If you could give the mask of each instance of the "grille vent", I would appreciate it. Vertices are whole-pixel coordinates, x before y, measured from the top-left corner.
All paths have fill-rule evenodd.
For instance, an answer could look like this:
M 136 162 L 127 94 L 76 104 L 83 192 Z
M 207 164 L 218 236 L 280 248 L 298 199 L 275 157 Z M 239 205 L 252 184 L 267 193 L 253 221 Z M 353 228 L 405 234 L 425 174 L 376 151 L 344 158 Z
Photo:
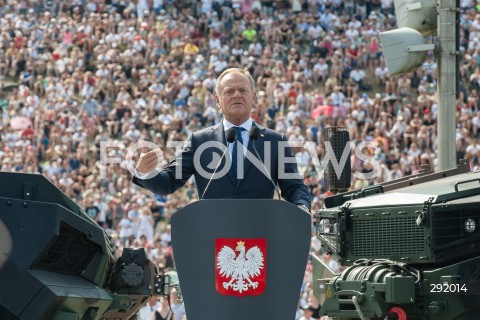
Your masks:
M 93 257 L 95 253 L 100 250 L 94 243 L 86 239 L 85 235 L 63 223 L 60 225 L 60 232 L 57 238 L 43 253 L 32 268 L 40 269 L 55 272 L 69 274 L 81 274 Z
M 424 238 L 424 228 L 419 228 L 415 222 L 415 217 L 400 217 L 396 218 L 374 219 L 354 219 L 352 223 L 352 231 L 350 235 L 350 249 L 353 256 L 363 257 L 367 256 L 384 257 L 401 256 L 416 255 L 424 253 L 425 249 Z

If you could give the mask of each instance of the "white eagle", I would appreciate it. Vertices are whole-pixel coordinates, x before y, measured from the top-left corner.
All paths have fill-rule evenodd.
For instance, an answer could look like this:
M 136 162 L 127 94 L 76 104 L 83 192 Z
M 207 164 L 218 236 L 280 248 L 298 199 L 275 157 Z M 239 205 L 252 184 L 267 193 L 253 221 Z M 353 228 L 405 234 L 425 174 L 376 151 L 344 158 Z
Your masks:
M 230 286 L 235 291 L 242 292 L 248 290 L 250 286 L 255 290 L 258 286 L 258 282 L 253 282 L 250 278 L 259 275 L 264 266 L 264 257 L 257 245 L 249 249 L 247 253 L 245 253 L 245 242 L 241 241 L 236 243 L 238 244 L 234 252 L 231 247 L 225 246 L 219 251 L 217 258 L 217 268 L 220 269 L 220 275 L 226 277 L 231 277 L 230 282 L 223 282 L 223 287 L 227 290 Z M 235 251 L 239 251 L 238 257 L 235 252 Z

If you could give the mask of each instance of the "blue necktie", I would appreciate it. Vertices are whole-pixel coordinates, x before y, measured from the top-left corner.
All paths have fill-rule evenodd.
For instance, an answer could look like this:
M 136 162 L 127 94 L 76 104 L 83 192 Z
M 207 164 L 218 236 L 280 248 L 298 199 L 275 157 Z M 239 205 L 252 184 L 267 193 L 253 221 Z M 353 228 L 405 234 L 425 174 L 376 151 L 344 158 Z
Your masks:
M 241 143 L 243 146 L 243 141 L 241 133 L 245 129 L 241 127 L 233 127 L 235 131 L 236 135 L 236 137 L 235 141 L 233 145 L 232 158 L 232 165 L 231 169 L 236 181 L 238 181 L 237 170 L 237 151 L 238 143 Z

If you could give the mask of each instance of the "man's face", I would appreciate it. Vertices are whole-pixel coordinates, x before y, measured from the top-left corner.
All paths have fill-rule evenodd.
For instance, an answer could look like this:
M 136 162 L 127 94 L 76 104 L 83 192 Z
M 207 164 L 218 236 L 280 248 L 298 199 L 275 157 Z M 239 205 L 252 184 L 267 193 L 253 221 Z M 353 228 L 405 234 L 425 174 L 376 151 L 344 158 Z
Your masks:
M 236 125 L 239 125 L 247 121 L 250 116 L 250 112 L 254 105 L 256 97 L 256 92 L 252 90 L 248 77 L 240 73 L 230 73 L 221 79 L 221 82 L 219 87 L 219 91 L 216 96 L 216 100 L 218 105 L 222 110 L 226 120 Z

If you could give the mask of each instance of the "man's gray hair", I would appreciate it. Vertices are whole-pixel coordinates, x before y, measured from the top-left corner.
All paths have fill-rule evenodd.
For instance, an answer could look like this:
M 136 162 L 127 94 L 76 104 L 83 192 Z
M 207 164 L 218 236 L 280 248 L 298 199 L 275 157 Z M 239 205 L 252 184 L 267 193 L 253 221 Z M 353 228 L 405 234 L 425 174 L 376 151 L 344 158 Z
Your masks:
M 228 68 L 221 73 L 217 80 L 215 90 L 216 94 L 219 94 L 220 84 L 223 78 L 227 75 L 233 73 L 239 73 L 245 75 L 248 79 L 250 83 L 252 91 L 252 92 L 255 91 L 255 83 L 253 78 L 250 73 L 246 70 L 239 68 Z

